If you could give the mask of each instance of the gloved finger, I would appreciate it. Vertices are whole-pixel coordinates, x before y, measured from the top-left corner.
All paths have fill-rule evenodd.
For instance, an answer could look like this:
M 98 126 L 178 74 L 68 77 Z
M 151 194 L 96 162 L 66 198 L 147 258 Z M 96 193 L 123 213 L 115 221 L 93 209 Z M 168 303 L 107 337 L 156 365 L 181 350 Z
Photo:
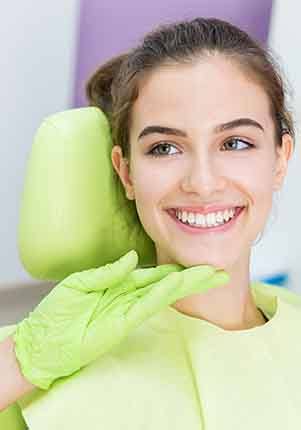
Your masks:
M 153 288 L 151 285 L 165 277 L 170 273 L 183 270 L 183 266 L 176 264 L 166 264 L 148 268 L 139 268 L 129 273 L 127 277 L 122 281 L 120 285 L 110 289 L 106 289 L 93 314 L 92 320 L 94 319 L 110 306 L 111 303 L 120 303 L 126 301 L 130 303 L 135 299 L 144 295 L 145 294 L 145 287 Z M 134 292 L 139 289 L 144 289 L 144 291 L 140 294 Z
M 146 268 L 139 268 L 133 271 L 124 279 L 120 285 L 105 291 L 94 312 L 90 320 L 94 320 L 106 310 L 110 309 L 111 303 L 114 307 L 116 302 L 118 307 L 127 303 L 131 304 L 131 303 L 144 295 L 147 291 L 146 286 L 151 290 L 153 284 L 166 276 L 170 273 L 183 270 L 183 266 L 175 264 L 167 264 L 165 265 L 160 265 L 156 267 Z M 141 293 L 140 293 L 135 290 L 141 290 Z
M 170 295 L 174 289 L 179 287 L 183 281 L 182 272 L 174 272 L 169 274 L 161 280 L 142 289 L 138 289 L 125 298 L 132 303 L 128 306 L 126 314 L 126 320 L 130 327 L 135 327 L 148 318 L 168 305 Z
M 140 285 L 143 290 L 141 294 L 137 293 L 137 298 L 143 295 L 154 288 L 160 288 L 159 281 L 166 276 L 170 273 L 175 272 L 183 272 L 183 289 L 187 288 L 186 286 L 189 282 L 193 282 L 194 278 L 196 278 L 198 282 L 206 279 L 214 274 L 216 270 L 213 266 L 205 265 L 201 265 L 192 267 L 185 269 L 180 268 L 184 266 L 176 265 L 164 265 L 167 267 L 161 266 L 162 270 L 161 274 L 165 276 L 158 276 L 158 280 L 154 279 L 154 282 L 143 283 L 143 276 L 141 280 L 141 285 Z M 133 278 L 136 271 L 135 271 L 128 276 Z M 163 274 L 165 270 L 166 274 Z M 172 286 L 169 288 L 173 289 Z M 158 272 L 160 275 L 160 270 Z
M 112 288 L 121 284 L 124 279 L 135 269 L 138 263 L 138 256 L 135 250 L 131 250 L 115 262 L 107 264 L 98 268 L 75 273 L 71 275 L 63 282 L 65 287 L 67 287 L 86 292 L 99 291 L 109 288 Z
M 183 271 L 183 266 L 176 264 L 165 264 L 163 265 L 159 265 L 155 267 L 147 268 L 139 268 L 133 271 L 129 274 L 124 282 L 123 281 L 122 291 L 130 291 L 147 286 L 160 280 L 169 274 L 169 273 Z
M 216 271 L 213 266 L 202 265 L 189 268 L 180 272 L 175 272 L 168 275 L 160 281 L 154 284 L 138 290 L 130 296 L 139 299 L 128 310 L 127 317 L 134 323 L 139 322 L 169 305 L 173 303 L 180 298 L 199 292 L 204 292 L 211 288 L 219 286 L 229 281 L 229 275 L 223 271 Z
M 205 279 L 199 279 L 198 276 L 197 270 L 188 272 L 182 271 L 184 280 L 181 285 L 175 290 L 171 296 L 171 300 L 175 300 L 169 304 L 171 304 L 180 299 L 190 295 L 199 293 L 203 293 L 209 290 L 209 289 L 225 285 L 230 282 L 230 277 L 228 273 L 221 270 L 217 271 L 212 275 Z

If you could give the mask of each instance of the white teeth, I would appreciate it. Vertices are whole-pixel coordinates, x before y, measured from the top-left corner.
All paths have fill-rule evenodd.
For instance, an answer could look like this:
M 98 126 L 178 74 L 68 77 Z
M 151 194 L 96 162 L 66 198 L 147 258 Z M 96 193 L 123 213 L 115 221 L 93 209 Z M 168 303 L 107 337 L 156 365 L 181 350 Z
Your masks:
M 182 215 L 180 219 L 184 222 L 186 222 L 188 219 L 187 213 L 188 212 L 184 211 L 183 210 Z
M 215 215 L 211 213 L 209 214 L 207 214 L 206 217 L 207 225 L 209 226 L 213 226 L 215 223 Z
M 195 215 L 191 213 L 189 213 L 188 217 L 188 221 L 191 225 L 191 223 L 195 223 Z
M 201 214 L 197 214 L 196 217 L 196 219 L 195 220 L 197 225 L 204 227 L 206 226 L 206 221 L 205 216 Z
M 176 214 L 177 218 L 181 220 L 182 222 L 203 227 L 204 228 L 208 227 L 217 226 L 223 224 L 233 217 L 235 213 L 235 209 L 231 208 L 224 211 L 220 211 L 215 213 L 210 213 L 205 215 L 201 214 L 184 211 L 176 210 Z
M 229 213 L 227 209 L 224 213 L 224 217 L 225 221 L 228 221 L 229 219 Z
M 216 219 L 217 222 L 222 223 L 223 223 L 224 220 L 223 213 L 219 211 L 217 214 Z

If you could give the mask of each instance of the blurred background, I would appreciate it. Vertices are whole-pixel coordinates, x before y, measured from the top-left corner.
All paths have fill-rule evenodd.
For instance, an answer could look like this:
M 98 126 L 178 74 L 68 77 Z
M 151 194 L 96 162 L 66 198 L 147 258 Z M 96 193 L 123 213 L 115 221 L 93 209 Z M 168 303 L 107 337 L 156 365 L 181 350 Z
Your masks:
M 19 258 L 17 244 L 17 231 L 20 201 L 26 166 L 34 135 L 42 120 L 53 113 L 76 107 L 86 106 L 84 95 L 84 83 L 99 63 L 135 45 L 144 34 L 159 24 L 201 16 L 225 19 L 239 26 L 272 49 L 288 81 L 290 96 L 290 106 L 295 118 L 297 130 L 296 149 L 290 164 L 287 179 L 274 208 L 263 239 L 253 248 L 251 271 L 252 278 L 275 284 L 301 294 L 301 234 L 295 219 L 301 219 L 301 202 L 299 198 L 301 177 L 300 130 L 301 106 L 301 92 L 300 29 L 301 3 L 297 0 L 254 0 L 248 3 L 237 0 L 155 0 L 151 2 L 108 0 L 53 0 L 49 2 L 39 2 L 28 0 L 24 2 L 11 1 L 2 4 L 0 22 L 1 72 L 0 89 L 2 97 L 1 120 L 0 118 L 2 141 L 0 148 L 0 242 L 0 325 L 13 323 L 24 317 L 29 310 L 33 308 L 54 284 L 35 280 L 23 268 Z

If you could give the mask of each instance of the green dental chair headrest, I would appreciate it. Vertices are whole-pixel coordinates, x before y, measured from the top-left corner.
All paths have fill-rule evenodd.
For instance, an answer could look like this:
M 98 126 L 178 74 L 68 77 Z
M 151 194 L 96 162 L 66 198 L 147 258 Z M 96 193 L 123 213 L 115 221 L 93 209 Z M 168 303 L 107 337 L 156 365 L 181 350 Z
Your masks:
M 71 273 L 103 265 L 115 261 L 131 249 L 135 249 L 139 256 L 139 266 L 156 265 L 156 259 L 154 243 L 145 232 L 138 218 L 135 202 L 126 198 L 123 186 L 113 167 L 111 159 L 112 142 L 108 120 L 100 109 L 93 107 L 87 107 L 56 113 L 43 121 L 36 134 L 28 162 L 19 216 L 18 237 L 19 254 L 24 267 L 34 278 L 48 280 L 61 280 Z

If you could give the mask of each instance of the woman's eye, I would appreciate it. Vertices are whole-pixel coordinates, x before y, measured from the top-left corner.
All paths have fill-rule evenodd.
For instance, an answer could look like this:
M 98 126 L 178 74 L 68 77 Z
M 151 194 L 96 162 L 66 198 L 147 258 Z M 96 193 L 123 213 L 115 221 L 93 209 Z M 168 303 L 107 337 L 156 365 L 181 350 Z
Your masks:
M 233 138 L 224 143 L 224 146 L 229 145 L 230 145 L 230 150 L 236 150 L 238 146 L 241 146 L 241 144 L 246 146 L 245 148 L 241 148 L 240 150 L 251 149 L 254 145 L 247 142 L 241 139 L 237 138 Z M 234 146 L 231 146 L 232 145 Z
M 160 143 L 158 144 L 150 150 L 147 154 L 150 155 L 157 157 L 169 155 L 174 155 L 167 150 L 172 147 L 175 148 L 175 146 L 164 142 L 165 143 Z M 159 149 L 161 148 L 163 149 L 160 153 Z

